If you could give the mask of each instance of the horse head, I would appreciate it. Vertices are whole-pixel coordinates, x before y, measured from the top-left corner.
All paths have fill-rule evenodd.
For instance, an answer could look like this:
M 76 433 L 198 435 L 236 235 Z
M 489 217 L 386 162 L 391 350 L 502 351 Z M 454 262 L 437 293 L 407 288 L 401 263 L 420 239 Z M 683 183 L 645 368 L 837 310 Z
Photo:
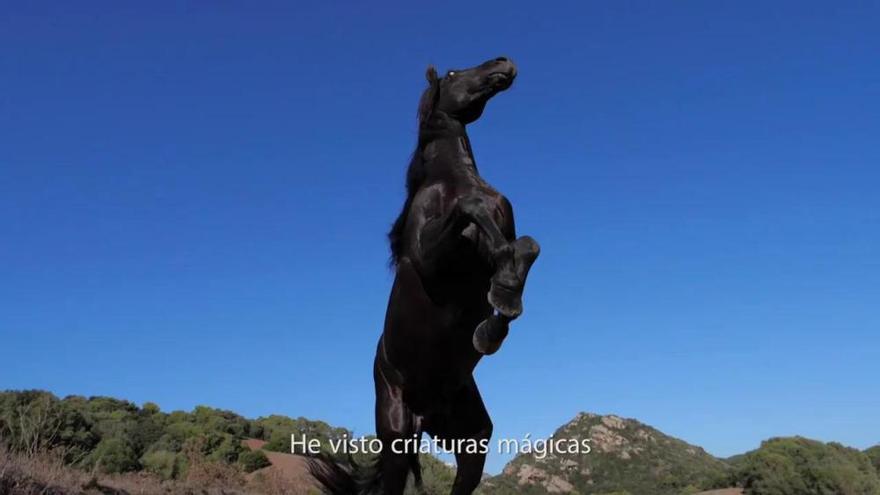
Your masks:
M 489 99 L 510 87 L 516 76 L 516 66 L 507 57 L 498 57 L 471 68 L 450 70 L 443 77 L 439 77 L 433 66 L 429 67 L 426 73 L 429 86 L 422 98 L 419 114 L 421 122 L 426 122 L 432 114 L 440 112 L 464 124 L 476 121 L 481 115 Z

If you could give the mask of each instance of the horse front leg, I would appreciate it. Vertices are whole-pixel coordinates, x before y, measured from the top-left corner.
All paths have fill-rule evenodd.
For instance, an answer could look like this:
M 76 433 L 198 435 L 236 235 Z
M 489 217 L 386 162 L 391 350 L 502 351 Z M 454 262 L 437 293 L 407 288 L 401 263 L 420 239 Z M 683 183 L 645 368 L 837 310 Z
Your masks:
M 509 243 L 482 200 L 478 198 L 462 201 L 462 209 L 473 223 L 474 229 L 469 228 L 462 234 L 477 243 L 477 249 L 488 259 L 494 270 L 487 298 L 495 312 L 476 327 L 473 337 L 474 348 L 483 355 L 493 354 L 499 349 L 509 330 L 509 323 L 522 313 L 522 295 L 528 274 L 532 265 L 540 253 L 540 247 L 534 239 L 528 236 L 521 237 Z M 508 232 L 511 237 L 515 235 L 511 217 Z M 482 235 L 475 235 L 477 228 Z
M 529 236 L 524 236 L 515 240 L 495 255 L 495 271 L 492 277 L 490 290 L 488 294 L 488 301 L 500 314 L 512 320 L 518 317 L 522 312 L 522 294 L 524 290 L 526 279 L 532 265 L 540 253 L 540 248 L 537 242 Z
M 495 203 L 478 194 L 461 197 L 445 217 L 436 218 L 426 223 L 420 233 L 419 243 L 422 272 L 429 274 L 440 265 L 439 260 L 454 250 L 462 236 L 476 243 L 476 247 L 493 269 L 490 288 L 486 298 L 496 312 L 478 327 L 474 335 L 474 347 L 483 354 L 494 353 L 507 333 L 508 324 L 522 313 L 521 297 L 529 270 L 541 251 L 537 242 L 529 236 L 520 237 L 512 242 L 496 221 L 492 213 Z M 511 217 L 507 234 L 512 238 L 514 234 Z
M 457 207 L 469 221 L 473 223 L 482 235 L 476 237 L 478 248 L 487 258 L 494 270 L 488 295 L 489 303 L 501 314 L 511 319 L 518 317 L 522 312 L 521 296 L 529 270 L 540 252 L 539 244 L 527 235 L 514 240 L 512 217 L 508 219 L 508 238 L 491 213 L 490 205 L 495 203 L 487 201 L 480 195 L 472 195 L 459 200 Z
M 498 267 L 496 274 L 492 279 L 492 283 L 488 297 L 490 304 L 497 310 L 477 326 L 473 336 L 473 344 L 475 349 L 482 354 L 487 355 L 495 354 L 508 334 L 509 323 L 517 317 L 522 311 L 521 298 L 527 276 L 530 269 L 540 252 L 540 246 L 530 236 L 524 236 L 511 243 L 512 251 L 510 258 L 507 262 Z M 506 312 L 498 308 L 507 308 Z

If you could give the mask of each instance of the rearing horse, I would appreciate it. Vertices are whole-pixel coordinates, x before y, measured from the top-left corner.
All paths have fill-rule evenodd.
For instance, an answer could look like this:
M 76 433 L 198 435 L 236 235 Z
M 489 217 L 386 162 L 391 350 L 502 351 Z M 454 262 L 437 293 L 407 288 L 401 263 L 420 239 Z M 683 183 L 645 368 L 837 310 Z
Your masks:
M 422 436 L 423 432 L 449 443 L 489 441 L 493 427 L 472 374 L 482 356 L 497 352 L 508 332 L 508 324 L 522 313 L 521 297 L 528 272 L 539 253 L 539 245 L 529 237 L 516 237 L 511 203 L 479 176 L 465 126 L 479 119 L 489 99 L 510 87 L 517 73 L 511 60 L 500 57 L 469 69 L 449 71 L 441 78 L 432 66 L 426 72 L 428 84 L 419 104 L 419 139 L 406 176 L 407 200 L 389 235 L 396 276 L 390 295 L 383 332 L 379 341 L 374 366 L 377 435 L 385 447 L 368 476 L 359 467 L 345 469 L 336 464 L 312 462 L 312 473 L 330 494 L 376 493 L 401 495 L 411 471 L 418 486 L 422 482 L 417 452 L 396 454 L 390 445 Z M 455 454 L 457 469 L 452 495 L 470 495 L 481 482 L 486 453 L 461 451 Z

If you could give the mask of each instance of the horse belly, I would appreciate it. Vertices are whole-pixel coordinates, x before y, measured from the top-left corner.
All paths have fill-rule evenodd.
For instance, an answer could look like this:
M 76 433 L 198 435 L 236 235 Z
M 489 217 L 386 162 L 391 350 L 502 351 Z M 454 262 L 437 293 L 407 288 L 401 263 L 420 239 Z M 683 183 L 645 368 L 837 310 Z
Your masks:
M 391 366 L 400 372 L 403 382 L 404 395 L 413 410 L 419 412 L 440 409 L 463 386 L 470 381 L 471 374 L 480 357 L 472 345 L 472 336 L 477 324 L 481 321 L 481 308 L 470 308 L 458 301 L 447 304 L 436 304 L 424 289 L 419 276 L 408 260 L 404 259 L 400 263 L 389 301 L 383 336 L 386 358 Z

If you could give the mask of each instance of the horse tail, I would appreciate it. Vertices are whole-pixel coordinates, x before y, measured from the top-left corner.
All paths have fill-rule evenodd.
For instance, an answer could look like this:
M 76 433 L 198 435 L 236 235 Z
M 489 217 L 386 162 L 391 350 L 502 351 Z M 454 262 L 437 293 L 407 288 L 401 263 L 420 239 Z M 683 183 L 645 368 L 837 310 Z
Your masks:
M 318 483 L 325 494 L 330 495 L 382 495 L 381 478 L 381 456 L 377 456 L 374 461 L 364 464 L 360 464 L 350 457 L 345 465 L 337 461 L 328 455 L 324 453 L 308 457 L 308 470 L 310 474 Z

